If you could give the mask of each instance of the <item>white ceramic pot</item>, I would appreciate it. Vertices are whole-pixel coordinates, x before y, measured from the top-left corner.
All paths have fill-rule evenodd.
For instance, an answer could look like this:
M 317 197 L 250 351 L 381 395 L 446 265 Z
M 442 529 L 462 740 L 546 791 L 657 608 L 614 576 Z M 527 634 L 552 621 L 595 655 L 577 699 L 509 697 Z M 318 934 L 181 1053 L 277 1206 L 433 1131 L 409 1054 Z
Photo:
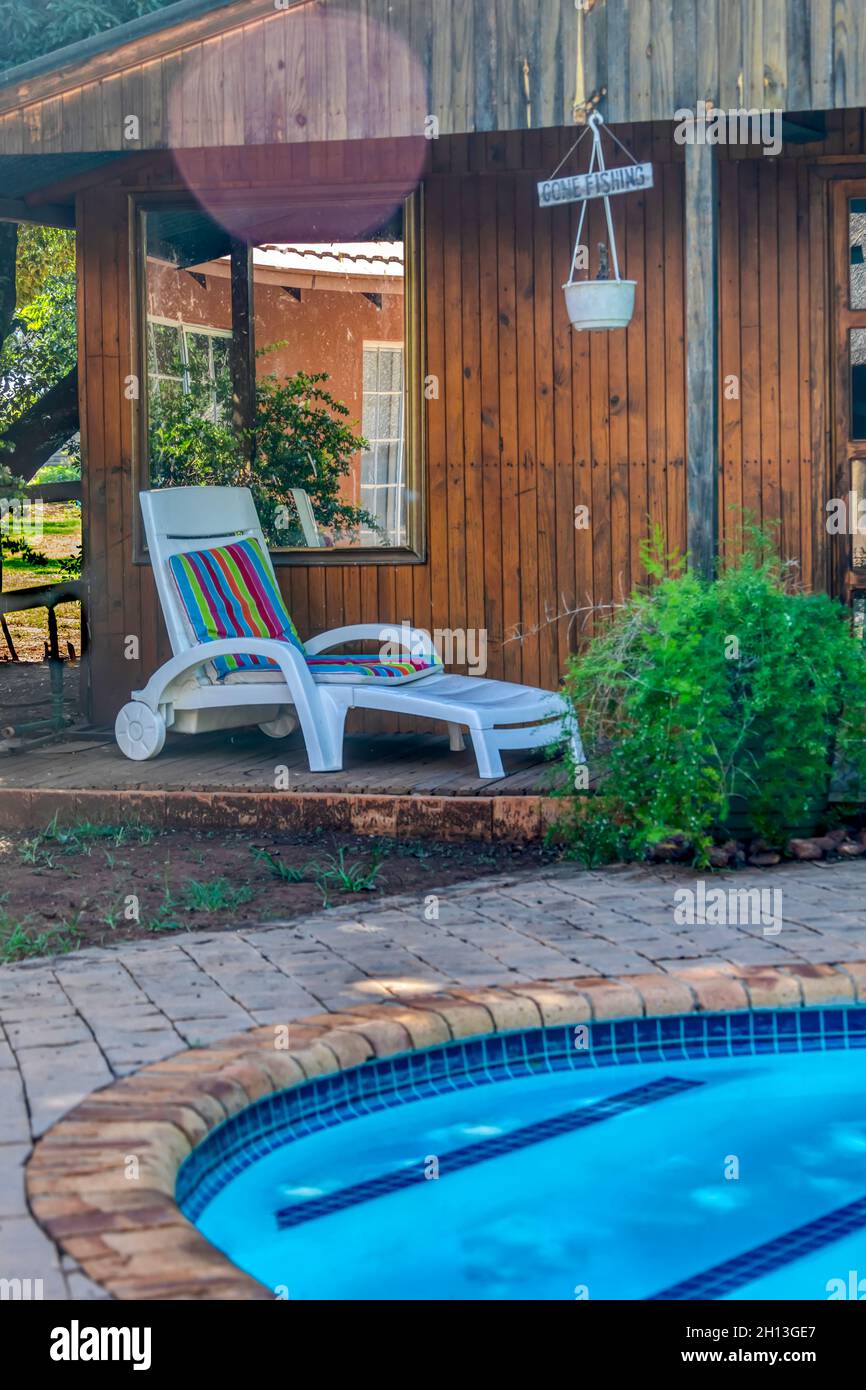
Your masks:
M 636 281 L 611 279 L 607 280 L 588 280 L 569 283 L 563 286 L 570 321 L 575 330 L 610 329 L 627 327 L 633 316 Z

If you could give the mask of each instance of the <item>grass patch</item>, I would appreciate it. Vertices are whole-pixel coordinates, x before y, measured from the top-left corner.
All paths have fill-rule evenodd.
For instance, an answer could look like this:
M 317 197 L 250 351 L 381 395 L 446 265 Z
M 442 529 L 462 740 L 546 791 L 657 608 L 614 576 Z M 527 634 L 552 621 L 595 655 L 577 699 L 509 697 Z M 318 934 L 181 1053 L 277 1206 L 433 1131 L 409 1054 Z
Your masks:
M 207 881 L 191 880 L 185 885 L 183 901 L 187 911 L 209 913 L 234 910 L 251 900 L 253 895 L 251 887 L 245 886 L 234 886 L 227 878 L 216 878 Z
M 264 864 L 271 874 L 285 882 L 296 883 L 303 882 L 305 877 L 305 868 L 287 864 L 278 857 L 273 855 L 264 848 L 254 847 L 252 851 L 254 859 L 258 862 Z
M 264 848 L 254 847 L 252 853 L 257 862 L 264 864 L 270 873 L 284 882 L 296 884 L 307 881 L 314 882 L 322 894 L 325 905 L 329 903 L 332 890 L 345 894 L 376 891 L 378 878 L 382 867 L 383 849 L 376 845 L 368 859 L 347 860 L 345 848 L 341 848 L 335 853 L 326 855 L 322 861 L 313 860 L 302 867 L 287 864 Z
M 330 890 L 334 889 L 340 893 L 351 894 L 376 891 L 377 879 L 382 867 L 379 853 L 375 851 L 366 864 L 360 860 L 347 861 L 345 848 L 341 848 L 334 854 L 328 855 L 322 863 L 314 863 L 308 867 L 323 896 L 323 901 L 327 905 L 330 899 Z
M 50 846 L 65 854 L 91 854 L 94 844 L 108 845 L 116 849 L 134 843 L 150 844 L 154 837 L 154 831 L 150 826 L 134 823 L 122 825 L 103 825 L 84 821 L 68 826 L 59 826 L 56 813 L 49 825 L 35 836 L 23 840 L 19 848 L 19 854 L 22 864 L 52 869 L 56 866 Z
M 4 908 L 0 908 L 0 964 L 11 964 L 35 957 L 53 954 L 67 954 L 78 947 L 80 940 L 77 918 L 69 922 L 64 922 L 49 930 L 33 932 L 30 918 L 16 919 L 11 917 Z
M 191 929 L 191 917 L 197 913 L 209 915 L 227 911 L 235 911 L 253 898 L 253 890 L 247 885 L 234 885 L 226 877 L 219 877 L 209 880 L 190 879 L 185 883 L 180 897 L 175 896 L 170 889 L 167 870 L 162 900 L 155 913 L 142 924 L 147 931 L 157 934 Z

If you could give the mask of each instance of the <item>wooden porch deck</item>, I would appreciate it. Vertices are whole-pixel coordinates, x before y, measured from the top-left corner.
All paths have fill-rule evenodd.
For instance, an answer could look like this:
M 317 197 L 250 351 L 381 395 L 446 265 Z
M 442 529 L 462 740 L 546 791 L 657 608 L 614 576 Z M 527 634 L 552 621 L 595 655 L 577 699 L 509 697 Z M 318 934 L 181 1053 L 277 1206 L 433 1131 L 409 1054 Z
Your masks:
M 479 780 L 471 752 L 451 753 L 446 736 L 427 734 L 386 734 L 347 736 L 345 743 L 345 768 L 337 773 L 310 773 L 299 735 L 277 743 L 255 730 L 192 736 L 170 735 L 159 758 L 139 764 L 121 756 L 110 729 L 92 729 L 52 742 L 0 756 L 0 792 L 18 789 L 70 791 L 236 792 L 274 794 L 276 768 L 288 768 L 288 786 L 281 784 L 282 792 L 392 796 L 458 797 L 547 797 L 563 781 L 563 767 L 534 752 L 505 753 L 507 776 L 493 781 Z

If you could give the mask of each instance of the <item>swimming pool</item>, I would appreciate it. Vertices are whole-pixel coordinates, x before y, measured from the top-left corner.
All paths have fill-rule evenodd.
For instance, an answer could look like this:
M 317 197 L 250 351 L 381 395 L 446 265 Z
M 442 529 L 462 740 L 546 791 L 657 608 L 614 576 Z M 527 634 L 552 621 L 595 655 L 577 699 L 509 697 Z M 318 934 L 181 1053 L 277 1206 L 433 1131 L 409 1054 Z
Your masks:
M 484 1299 L 665 1298 L 826 1299 L 866 1263 L 866 1008 L 854 1007 L 667 1017 L 517 1031 L 382 1059 L 263 1098 L 212 1132 L 179 1170 L 176 1198 L 186 1214 L 233 1262 L 282 1296 L 294 1299 Z

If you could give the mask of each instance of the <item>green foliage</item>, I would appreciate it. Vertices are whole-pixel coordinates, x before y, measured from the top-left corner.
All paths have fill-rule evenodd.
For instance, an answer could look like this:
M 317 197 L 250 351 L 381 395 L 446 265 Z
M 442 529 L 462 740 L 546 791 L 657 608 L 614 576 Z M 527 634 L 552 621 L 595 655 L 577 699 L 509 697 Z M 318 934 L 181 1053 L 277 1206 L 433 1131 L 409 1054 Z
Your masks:
M 78 481 L 81 475 L 80 460 L 76 462 L 71 459 L 67 462 L 61 462 L 44 465 L 32 479 L 32 483 L 37 485 L 74 481 Z
M 83 548 L 80 543 L 73 554 L 57 559 L 55 567 L 64 580 L 73 580 L 81 578 L 83 561 Z
M 239 438 L 222 416 L 216 420 L 212 419 L 212 390 L 205 382 L 190 380 L 188 391 L 161 389 L 151 395 L 149 406 L 149 444 L 151 485 L 157 488 L 192 485 L 228 485 L 245 480 L 245 464 Z
M 202 912 L 208 914 L 225 910 L 234 910 L 252 899 L 252 890 L 247 886 L 234 886 L 224 876 L 208 880 L 189 880 L 184 887 L 184 904 L 189 912 Z
M 76 283 L 74 272 L 47 275 L 37 295 L 27 303 L 19 304 L 11 331 L 0 349 L 0 435 L 43 396 L 48 389 L 62 379 L 76 364 Z
M 253 849 L 253 857 L 259 862 L 264 864 L 271 874 L 285 882 L 299 883 L 304 880 L 305 873 L 303 868 L 288 864 L 278 857 L 273 855 L 266 849 L 257 847 Z
M 108 3 L 100 3 L 96 0 L 42 0 L 37 4 L 30 0 L 0 0 L 0 69 L 11 67 L 163 8 L 175 0 L 112 0 Z
M 0 550 L 4 561 L 12 558 L 27 567 L 39 568 L 47 566 L 49 562 L 47 555 L 40 551 L 34 550 L 24 537 L 7 534 L 5 531 L 0 531 Z
M 383 850 L 376 845 L 366 863 L 359 860 L 347 860 L 345 848 L 340 848 L 337 852 L 325 855 L 321 861 L 312 861 L 302 867 L 290 866 L 264 848 L 254 848 L 252 852 L 255 859 L 266 866 L 270 873 L 284 882 L 299 883 L 309 880 L 314 882 L 322 894 L 324 905 L 329 904 L 331 889 L 350 894 L 377 890 L 378 877 L 382 867 Z
M 107 843 L 117 849 L 133 842 L 149 844 L 155 835 L 151 826 L 136 822 L 119 825 L 103 824 L 81 821 L 68 826 L 60 825 L 56 814 L 46 828 L 31 839 L 25 839 L 19 849 L 22 862 L 31 864 L 46 863 L 50 858 L 50 853 L 45 847 L 50 845 L 66 854 L 79 854 L 90 855 L 94 842 Z M 53 862 L 48 862 L 47 867 L 54 867 Z
M 55 276 L 74 276 L 76 268 L 75 232 L 71 230 L 46 227 L 33 224 L 20 224 L 18 231 L 16 266 L 16 292 L 17 304 L 26 306 L 31 304 L 44 293 L 48 281 Z
M 345 848 L 340 848 L 336 854 L 328 854 L 321 863 L 313 863 L 307 866 L 322 894 L 324 904 L 328 906 L 331 888 L 343 893 L 376 892 L 376 881 L 381 870 L 381 865 L 379 853 L 375 851 L 366 867 L 360 860 L 347 861 Z
M 70 373 L 76 364 L 77 346 L 75 239 L 71 231 L 24 225 L 18 229 L 17 248 L 10 246 L 0 265 L 0 277 L 7 281 L 15 280 L 15 292 L 11 302 L 15 307 L 7 334 L 0 344 L 0 460 L 4 451 L 3 435 L 42 399 L 46 392 Z M 76 438 L 67 443 L 64 463 L 43 471 L 40 482 L 80 477 L 80 448 Z M 14 544 L 8 535 L 3 535 L 1 554 L 39 567 L 46 559 L 23 543 Z M 9 470 L 0 463 L 0 483 L 5 497 L 23 495 L 19 489 L 10 490 Z
M 561 832 L 583 862 L 643 857 L 650 846 L 678 833 L 685 836 L 701 866 L 716 835 L 724 834 L 739 809 L 755 833 L 781 845 L 795 827 L 809 823 L 825 800 L 836 755 L 859 776 L 866 776 L 866 658 L 851 629 L 848 611 L 825 595 L 795 592 L 766 538 L 754 533 L 741 559 L 710 583 L 664 555 L 658 537 L 643 556 L 655 584 L 647 591 L 635 591 L 583 654 L 571 662 L 565 690 L 579 716 L 587 755 L 598 776 L 598 792 L 572 795 Z
M 265 534 L 283 546 L 290 542 L 276 509 L 292 514 L 289 488 L 304 488 L 310 498 L 318 525 L 338 539 L 347 537 L 362 524 L 375 525 L 373 517 L 343 500 L 339 492 L 341 479 L 349 474 L 353 456 L 366 446 L 366 439 L 355 434 L 346 422 L 350 410 L 323 387 L 329 374 L 299 372 L 280 381 L 273 373 L 257 381 L 256 426 L 256 457 L 254 491 Z
M 291 532 L 291 518 L 295 515 L 290 490 L 297 487 L 307 490 L 319 525 L 337 538 L 352 534 L 361 524 L 374 525 L 373 517 L 341 499 L 340 482 L 349 473 L 353 456 L 367 444 L 347 426 L 348 408 L 325 389 L 328 373 L 297 373 L 280 381 L 273 374 L 257 381 L 255 427 L 256 460 L 251 471 L 246 461 L 241 438 L 228 421 L 228 382 L 219 377 L 216 382 L 189 379 L 187 391 L 161 389 L 151 397 L 149 427 L 151 481 L 154 487 L 201 485 L 249 485 L 252 489 L 266 538 L 274 547 L 300 543 L 300 534 Z
M 79 946 L 81 935 L 78 916 L 68 921 L 63 921 L 48 931 L 36 932 L 32 930 L 30 918 L 17 919 L 10 916 L 5 907 L 5 899 L 0 899 L 0 964 L 9 964 L 48 954 L 67 954 Z
M 2 435 L 75 367 L 77 350 L 76 293 L 74 234 L 60 230 L 27 226 L 19 230 L 16 271 L 17 305 L 10 331 L 0 346 L 0 458 L 3 450 Z M 14 546 L 8 536 L 3 537 L 3 553 L 38 564 L 39 560 L 28 547 Z M 74 477 L 80 476 L 80 454 L 77 441 L 69 441 L 65 465 Z

